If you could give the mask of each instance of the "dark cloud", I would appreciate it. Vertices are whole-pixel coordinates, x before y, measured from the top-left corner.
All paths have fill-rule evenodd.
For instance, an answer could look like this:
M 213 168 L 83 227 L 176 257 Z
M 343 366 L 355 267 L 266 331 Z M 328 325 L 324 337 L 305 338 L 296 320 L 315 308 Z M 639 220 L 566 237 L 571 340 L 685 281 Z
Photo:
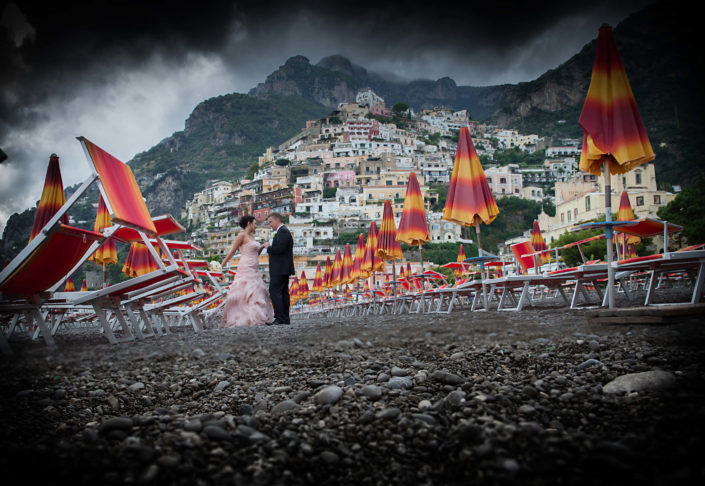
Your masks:
M 198 102 L 210 96 L 236 91 L 245 92 L 293 55 L 303 54 L 314 62 L 330 54 L 342 54 L 370 70 L 395 75 L 405 79 L 451 77 L 461 84 L 486 85 L 530 80 L 571 57 L 596 35 L 598 26 L 605 21 L 615 24 L 648 2 L 635 0 L 625 2 L 499 1 L 367 2 L 249 2 L 172 0 L 167 2 L 132 1 L 48 3 L 28 0 L 0 8 L 0 146 L 10 156 L 0 167 L 0 228 L 11 213 L 34 203 L 42 189 L 40 177 L 50 152 L 61 154 L 65 184 L 76 183 L 86 175 L 85 162 L 73 137 L 80 134 L 96 141 L 126 160 L 182 127 L 184 119 Z

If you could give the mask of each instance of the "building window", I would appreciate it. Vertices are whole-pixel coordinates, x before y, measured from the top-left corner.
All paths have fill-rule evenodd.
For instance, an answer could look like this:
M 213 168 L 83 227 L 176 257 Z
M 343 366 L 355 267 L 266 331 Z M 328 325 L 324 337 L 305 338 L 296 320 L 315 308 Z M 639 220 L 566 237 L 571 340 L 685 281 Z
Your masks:
M 654 204 L 660 205 L 661 204 L 661 200 L 660 195 L 654 195 Z
M 502 184 L 506 184 L 506 178 L 500 178 L 500 183 Z
M 567 211 L 567 221 L 570 222 L 571 222 L 572 218 L 571 216 L 571 212 L 569 211 Z
M 635 174 L 635 183 L 638 185 L 642 184 L 642 176 L 641 172 L 637 171 Z
M 585 200 L 585 207 L 586 211 L 590 211 L 591 209 L 591 199 L 590 197 L 586 197 Z
M 644 197 L 642 196 L 637 196 L 636 201 L 636 206 L 643 206 L 644 204 Z
M 390 180 L 386 180 L 386 184 L 387 186 L 391 186 L 392 185 L 392 181 Z
M 565 221 L 564 214 L 565 213 L 561 213 L 561 224 L 564 224 Z
M 489 177 L 488 176 L 487 181 L 490 185 L 492 183 L 492 179 L 493 178 Z
M 574 210 L 574 218 L 577 222 L 578 218 L 578 210 L 576 207 Z

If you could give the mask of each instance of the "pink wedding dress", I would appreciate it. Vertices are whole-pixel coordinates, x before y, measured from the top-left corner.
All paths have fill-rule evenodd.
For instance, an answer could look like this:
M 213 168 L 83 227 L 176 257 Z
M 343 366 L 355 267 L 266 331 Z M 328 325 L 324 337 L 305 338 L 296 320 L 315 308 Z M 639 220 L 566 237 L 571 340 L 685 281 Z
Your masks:
M 262 325 L 273 320 L 273 311 L 270 300 L 268 290 L 258 270 L 258 260 L 260 245 L 253 239 L 241 245 L 240 250 L 241 254 L 236 274 L 227 295 L 224 307 L 223 318 L 220 327 L 242 327 Z

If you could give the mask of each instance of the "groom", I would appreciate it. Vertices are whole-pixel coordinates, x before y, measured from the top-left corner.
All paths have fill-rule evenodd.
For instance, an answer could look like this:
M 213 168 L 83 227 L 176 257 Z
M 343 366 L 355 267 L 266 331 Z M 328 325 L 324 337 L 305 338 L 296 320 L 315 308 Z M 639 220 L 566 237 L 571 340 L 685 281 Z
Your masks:
M 295 274 L 293 255 L 293 239 L 291 233 L 283 224 L 283 218 L 280 213 L 274 212 L 268 216 L 268 221 L 275 234 L 271 244 L 265 243 L 269 257 L 270 284 L 269 288 L 270 296 L 274 310 L 274 321 L 270 324 L 290 324 L 289 310 L 290 304 L 290 298 L 288 285 L 290 276 Z

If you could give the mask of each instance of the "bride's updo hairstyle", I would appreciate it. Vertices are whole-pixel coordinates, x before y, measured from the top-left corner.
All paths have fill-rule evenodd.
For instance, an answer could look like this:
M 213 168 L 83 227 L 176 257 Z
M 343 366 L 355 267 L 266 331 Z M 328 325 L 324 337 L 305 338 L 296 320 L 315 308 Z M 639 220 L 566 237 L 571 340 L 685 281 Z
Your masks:
M 255 221 L 255 217 L 251 215 L 244 215 L 242 216 L 241 216 L 238 222 L 239 226 L 244 229 L 252 222 Z

